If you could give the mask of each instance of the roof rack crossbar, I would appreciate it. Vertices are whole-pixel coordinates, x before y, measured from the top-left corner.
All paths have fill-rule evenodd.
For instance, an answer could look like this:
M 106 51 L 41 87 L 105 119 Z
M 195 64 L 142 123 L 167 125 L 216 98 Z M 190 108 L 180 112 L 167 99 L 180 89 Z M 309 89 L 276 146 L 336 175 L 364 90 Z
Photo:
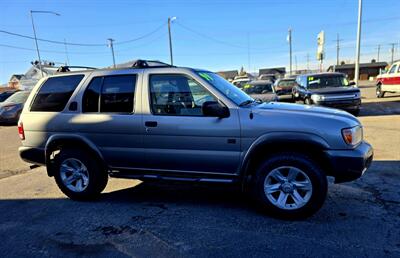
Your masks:
M 83 69 L 94 70 L 98 68 L 83 66 L 60 66 L 57 70 L 57 72 L 68 72 L 72 71 L 69 69 L 74 68 L 78 68 Z
M 132 68 L 152 68 L 169 67 L 174 67 L 174 66 L 160 61 L 154 60 L 139 60 L 141 59 L 137 60 L 132 64 Z

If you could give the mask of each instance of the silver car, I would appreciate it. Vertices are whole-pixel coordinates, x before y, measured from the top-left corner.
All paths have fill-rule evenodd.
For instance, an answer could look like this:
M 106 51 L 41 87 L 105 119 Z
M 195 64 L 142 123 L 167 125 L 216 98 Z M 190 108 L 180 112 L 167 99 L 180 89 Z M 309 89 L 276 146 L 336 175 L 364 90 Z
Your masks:
M 260 207 L 270 214 L 283 218 L 302 218 L 312 215 L 322 206 L 327 194 L 327 176 L 333 176 L 336 183 L 354 180 L 360 177 L 371 164 L 373 152 L 371 146 L 363 140 L 362 125 L 355 117 L 345 112 L 335 109 L 284 103 L 259 103 L 245 93 L 216 74 L 205 70 L 175 67 L 161 63 L 141 61 L 129 68 L 94 70 L 79 72 L 62 73 L 41 80 L 32 91 L 24 108 L 19 123 L 19 131 L 23 146 L 19 149 L 21 157 L 28 162 L 46 166 L 48 175 L 53 176 L 61 191 L 72 199 L 85 200 L 97 197 L 106 186 L 108 177 L 128 178 L 144 180 L 178 180 L 182 181 L 239 184 L 257 200 Z

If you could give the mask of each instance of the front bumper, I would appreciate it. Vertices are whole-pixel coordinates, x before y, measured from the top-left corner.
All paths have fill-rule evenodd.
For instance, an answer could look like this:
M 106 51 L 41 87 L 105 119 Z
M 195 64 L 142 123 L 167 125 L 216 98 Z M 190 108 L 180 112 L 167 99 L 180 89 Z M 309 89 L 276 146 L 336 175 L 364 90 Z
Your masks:
M 351 99 L 349 100 L 339 100 L 323 101 L 319 101 L 314 103 L 317 105 L 319 105 L 334 108 L 349 110 L 352 110 L 359 109 L 361 104 L 361 99 Z
M 330 175 L 335 177 L 335 183 L 340 183 L 345 182 L 352 181 L 362 176 L 366 170 L 370 167 L 373 159 L 373 149 L 371 145 L 364 141 L 354 149 L 350 150 L 329 150 L 325 151 L 329 160 L 331 169 Z
M 21 146 L 20 148 L 19 146 L 19 152 L 21 159 L 29 163 L 40 165 L 45 165 L 45 150 L 40 148 L 36 148 L 30 147 Z

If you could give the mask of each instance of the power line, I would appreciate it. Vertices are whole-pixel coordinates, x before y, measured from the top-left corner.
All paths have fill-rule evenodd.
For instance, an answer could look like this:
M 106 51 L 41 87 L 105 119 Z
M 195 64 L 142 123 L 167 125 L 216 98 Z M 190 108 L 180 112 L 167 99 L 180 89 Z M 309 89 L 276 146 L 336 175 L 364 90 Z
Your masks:
M 37 38 L 38 41 L 46 42 L 56 44 L 74 46 L 92 47 L 97 46 L 107 46 L 106 42 L 101 44 L 91 43 L 77 43 L 71 42 L 59 41 L 47 39 Z M 125 44 L 137 41 L 150 36 L 158 31 L 162 29 L 162 28 L 165 24 L 165 22 L 158 27 L 154 30 L 139 37 L 128 40 L 113 43 L 116 45 L 117 44 Z M 14 36 L 30 39 L 34 40 L 35 38 L 30 36 L 17 33 L 3 30 L 0 30 L 0 33 L 2 33 Z
M 192 29 L 187 26 L 186 26 L 179 22 L 176 22 L 177 25 L 184 29 L 197 35 L 215 42 L 221 44 L 236 48 L 246 49 L 250 49 L 246 46 L 245 46 L 233 44 L 232 43 L 220 40 L 208 35 L 198 31 Z M 262 50 L 273 49 L 275 48 L 249 48 L 252 50 Z

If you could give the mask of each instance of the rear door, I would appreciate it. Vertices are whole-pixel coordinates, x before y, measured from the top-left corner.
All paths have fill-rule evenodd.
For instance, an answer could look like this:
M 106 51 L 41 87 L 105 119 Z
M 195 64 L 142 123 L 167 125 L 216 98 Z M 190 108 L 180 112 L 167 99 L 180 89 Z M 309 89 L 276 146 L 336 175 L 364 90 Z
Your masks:
M 112 71 L 96 72 L 89 77 L 87 87 L 82 89 L 78 98 L 82 100 L 81 113 L 73 115 L 68 122 L 69 129 L 88 139 L 96 145 L 110 166 L 116 168 L 121 168 L 140 167 L 143 162 L 143 158 L 141 120 L 140 93 L 141 72 L 137 70 L 130 70 L 126 71 Z
M 171 74 L 162 69 L 158 70 L 148 69 L 144 74 L 143 100 L 144 106 L 143 122 L 146 168 L 151 170 L 202 173 L 237 173 L 239 166 L 240 144 L 240 130 L 238 110 L 230 107 L 230 114 L 228 118 L 207 117 L 202 114 L 201 105 L 206 101 L 215 101 L 219 99 L 188 73 L 181 73 Z

